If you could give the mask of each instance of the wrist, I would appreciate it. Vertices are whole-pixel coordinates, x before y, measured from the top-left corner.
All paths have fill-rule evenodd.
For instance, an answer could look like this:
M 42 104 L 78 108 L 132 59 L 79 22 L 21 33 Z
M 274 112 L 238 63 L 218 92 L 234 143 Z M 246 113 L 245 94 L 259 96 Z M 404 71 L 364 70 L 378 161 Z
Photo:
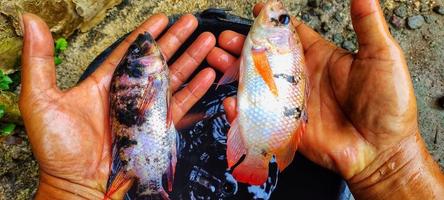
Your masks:
M 404 139 L 397 145 L 384 151 L 380 156 L 361 172 L 347 181 L 355 197 L 359 199 L 409 199 L 413 198 L 434 199 L 444 196 L 444 178 L 437 164 L 433 161 L 424 144 L 419 133 Z
M 97 189 L 86 186 L 66 180 L 54 177 L 45 173 L 45 172 L 40 171 L 40 179 L 37 193 L 35 199 L 39 200 L 42 199 L 98 199 L 102 200 L 105 194 Z

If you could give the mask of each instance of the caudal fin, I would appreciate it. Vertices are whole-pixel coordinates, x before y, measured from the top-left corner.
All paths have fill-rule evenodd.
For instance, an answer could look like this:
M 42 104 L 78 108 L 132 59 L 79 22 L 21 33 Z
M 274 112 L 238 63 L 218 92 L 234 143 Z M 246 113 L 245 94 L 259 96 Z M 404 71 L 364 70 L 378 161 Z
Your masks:
M 236 180 L 243 183 L 247 183 L 253 185 L 260 185 L 264 184 L 268 177 L 268 166 L 270 158 L 265 157 L 259 154 L 257 155 L 251 155 L 251 154 L 246 156 L 244 160 L 237 166 L 234 169 L 232 174 Z
M 113 195 L 123 187 L 129 185 L 127 184 L 131 184 L 131 178 L 122 170 L 120 170 L 112 181 L 107 190 L 107 191 L 104 196 L 104 200 L 112 199 Z
M 233 122 L 229 131 L 227 135 L 227 155 L 228 167 L 230 168 L 234 167 L 233 175 L 237 181 L 254 185 L 261 185 L 267 180 L 268 176 L 268 166 L 270 157 L 265 157 L 259 154 L 258 155 L 248 154 L 240 130 L 240 129 L 237 117 Z M 244 160 L 240 159 L 245 156 Z M 240 164 L 236 166 L 239 162 Z

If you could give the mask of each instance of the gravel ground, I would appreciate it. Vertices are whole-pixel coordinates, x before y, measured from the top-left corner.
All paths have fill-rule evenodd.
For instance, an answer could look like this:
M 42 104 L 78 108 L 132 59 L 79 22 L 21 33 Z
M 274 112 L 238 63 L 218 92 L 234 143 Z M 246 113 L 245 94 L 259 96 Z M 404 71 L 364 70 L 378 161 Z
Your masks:
M 444 107 L 443 102 L 438 103 L 438 99 L 444 95 L 444 21 L 444 4 L 439 0 L 381 0 L 386 19 L 390 24 L 390 30 L 405 51 L 415 88 L 420 116 L 420 123 L 421 131 L 429 150 L 444 169 Z M 58 85 L 63 88 L 72 87 L 86 67 L 97 55 L 118 38 L 133 29 L 152 13 L 163 12 L 168 14 L 192 12 L 210 7 L 229 8 L 236 14 L 251 18 L 251 7 L 257 1 L 230 0 L 204 0 L 190 1 L 168 0 L 145 1 L 141 0 L 125 0 L 122 4 L 110 10 L 105 20 L 87 33 L 77 33 L 69 39 L 70 46 L 63 56 L 64 63 L 57 67 Z M 0 143 L 0 200 L 7 199 L 30 199 L 35 192 L 38 176 L 37 164 L 33 158 L 26 136 L 23 132 L 20 132 Z M 358 47 L 349 16 L 349 1 L 337 0 L 284 0 L 292 14 L 296 15 L 331 41 L 351 51 L 355 51 Z

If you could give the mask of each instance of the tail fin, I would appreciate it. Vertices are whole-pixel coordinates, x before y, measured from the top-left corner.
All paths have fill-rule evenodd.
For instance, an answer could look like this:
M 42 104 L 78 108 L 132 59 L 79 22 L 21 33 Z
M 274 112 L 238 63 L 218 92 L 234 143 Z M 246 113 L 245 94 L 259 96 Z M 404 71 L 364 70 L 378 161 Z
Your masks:
M 104 200 L 112 199 L 113 194 L 114 194 L 123 187 L 129 184 L 131 184 L 131 179 L 127 174 L 127 173 L 122 170 L 120 170 L 114 179 L 109 186 L 107 191 L 104 196 Z
M 113 195 L 122 188 L 128 186 L 128 184 L 132 184 L 133 181 L 131 176 L 124 171 L 122 162 L 119 155 L 116 141 L 114 141 L 113 144 L 112 158 L 111 169 L 111 174 L 108 181 L 107 190 L 105 194 L 104 195 L 104 200 L 112 199 Z M 122 192 L 122 198 L 124 194 Z M 127 187 L 128 189 L 131 187 Z
M 247 155 L 243 161 L 234 169 L 233 173 L 232 173 L 236 180 L 240 182 L 247 183 L 253 185 L 260 185 L 264 184 L 268 177 L 268 171 L 269 173 L 268 167 L 270 158 L 265 157 L 259 154 L 256 155 L 248 154 Z

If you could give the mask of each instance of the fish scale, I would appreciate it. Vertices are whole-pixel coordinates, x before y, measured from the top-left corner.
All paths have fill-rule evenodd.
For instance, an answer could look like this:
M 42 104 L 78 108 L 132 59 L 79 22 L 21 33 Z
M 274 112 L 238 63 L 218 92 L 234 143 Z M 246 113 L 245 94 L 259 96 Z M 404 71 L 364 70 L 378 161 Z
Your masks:
M 135 41 L 130 47 L 115 71 L 111 82 L 110 103 L 111 128 L 113 135 L 113 166 L 117 166 L 113 171 L 114 176 L 110 180 L 105 198 L 109 198 L 124 185 L 132 180 L 136 189 L 136 199 L 148 199 L 155 198 L 170 199 L 167 191 L 171 191 L 176 161 L 176 130 L 171 122 L 169 106 L 169 73 L 167 64 L 153 38 L 149 33 L 139 35 Z M 165 175 L 168 181 L 167 185 L 162 182 Z

